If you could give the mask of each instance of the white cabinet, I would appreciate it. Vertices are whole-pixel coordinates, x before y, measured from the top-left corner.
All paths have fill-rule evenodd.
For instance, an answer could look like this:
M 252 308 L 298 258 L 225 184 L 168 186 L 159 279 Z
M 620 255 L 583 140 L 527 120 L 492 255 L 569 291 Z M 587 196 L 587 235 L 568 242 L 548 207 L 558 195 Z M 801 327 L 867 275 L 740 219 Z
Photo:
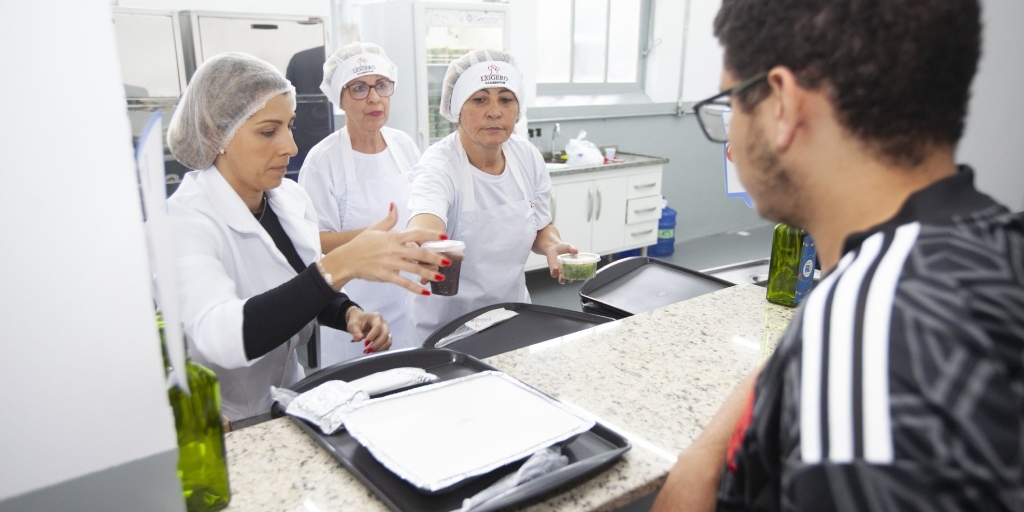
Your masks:
M 582 252 L 591 252 L 604 255 L 654 244 L 657 238 L 657 224 L 661 214 L 661 189 L 662 167 L 658 165 L 604 171 L 599 169 L 573 174 L 560 174 L 552 177 L 551 210 L 554 224 L 564 241 L 575 245 Z M 527 271 L 546 267 L 546 261 L 542 256 L 531 254 L 526 266 Z

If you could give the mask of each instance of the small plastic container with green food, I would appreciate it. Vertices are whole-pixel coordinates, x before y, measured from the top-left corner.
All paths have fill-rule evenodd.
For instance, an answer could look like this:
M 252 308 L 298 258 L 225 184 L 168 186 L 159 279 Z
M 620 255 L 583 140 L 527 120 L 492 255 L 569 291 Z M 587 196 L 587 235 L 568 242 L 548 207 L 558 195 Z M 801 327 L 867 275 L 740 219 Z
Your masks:
M 577 254 L 563 254 L 558 256 L 558 260 L 562 266 L 562 276 L 565 281 L 582 281 L 594 277 L 597 269 L 597 264 L 600 259 L 600 255 L 592 253 L 579 253 Z

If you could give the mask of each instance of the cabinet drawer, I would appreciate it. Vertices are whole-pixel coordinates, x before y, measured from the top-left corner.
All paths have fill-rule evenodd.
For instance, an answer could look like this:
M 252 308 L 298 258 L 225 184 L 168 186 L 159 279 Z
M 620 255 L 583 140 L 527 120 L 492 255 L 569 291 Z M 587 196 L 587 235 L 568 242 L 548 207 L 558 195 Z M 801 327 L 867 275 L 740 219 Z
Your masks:
M 662 196 L 651 196 L 637 199 L 631 199 L 627 202 L 626 223 L 630 225 L 643 222 L 660 219 Z
M 640 246 L 653 245 L 657 240 L 658 228 L 658 220 L 630 225 L 626 227 L 624 242 L 624 247 L 635 247 Z
M 658 171 L 630 176 L 628 182 L 627 195 L 627 199 L 631 199 L 654 195 L 661 196 L 661 190 L 662 172 Z

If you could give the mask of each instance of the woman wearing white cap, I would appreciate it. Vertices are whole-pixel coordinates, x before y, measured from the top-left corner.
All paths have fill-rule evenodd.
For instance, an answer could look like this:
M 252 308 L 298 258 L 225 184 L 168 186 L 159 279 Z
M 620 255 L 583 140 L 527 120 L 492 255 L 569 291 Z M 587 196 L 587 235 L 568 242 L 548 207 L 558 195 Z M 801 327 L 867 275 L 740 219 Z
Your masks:
M 417 284 L 399 276 L 400 271 L 414 272 L 425 279 L 435 279 L 434 273 L 412 262 L 441 264 L 442 258 L 406 244 L 447 238 L 441 232 L 391 232 L 398 216 L 392 211 L 384 220 L 341 247 L 321 256 L 316 216 L 308 196 L 296 183 L 283 179 L 289 158 L 298 152 L 291 135 L 296 97 L 292 86 L 274 66 L 249 55 L 228 52 L 207 60 L 196 71 L 171 121 L 168 131 L 168 144 L 174 156 L 191 170 L 167 203 L 175 244 L 184 332 L 193 357 L 216 372 L 220 380 L 224 416 L 233 421 L 270 412 L 270 386 L 289 387 L 304 375 L 295 357 L 295 348 L 309 339 L 315 320 L 350 332 L 374 350 L 386 350 L 391 342 L 387 326 L 379 314 L 365 312 L 338 290 L 355 278 L 392 282 L 418 294 L 425 291 Z
M 412 139 L 403 132 L 384 126 L 389 117 L 390 99 L 396 87 L 397 69 L 377 44 L 356 42 L 342 47 L 326 60 L 321 91 L 345 112 L 346 125 L 313 147 L 303 163 L 298 181 L 312 199 L 319 221 L 321 247 L 325 253 L 348 242 L 387 213 L 389 204 L 396 204 L 399 229 L 404 229 L 409 219 L 407 207 L 412 171 L 421 154 Z M 387 283 L 357 282 L 346 285 L 345 292 L 368 310 L 379 311 L 387 321 L 393 336 L 393 349 L 418 346 L 406 310 L 406 292 Z M 322 329 L 323 365 L 329 365 L 365 354 L 363 347 L 352 343 L 331 343 L 331 341 L 352 339 L 347 333 L 333 329 Z
M 458 130 L 430 147 L 416 166 L 409 209 L 412 216 L 409 227 L 445 230 L 453 239 L 466 243 L 458 294 L 450 297 L 416 297 L 410 300 L 410 314 L 421 340 L 452 320 L 470 311 L 495 303 L 531 301 L 525 285 L 524 267 L 530 251 L 546 256 L 551 275 L 561 281 L 561 267 L 557 260 L 559 254 L 578 253 L 576 248 L 562 241 L 550 215 L 550 179 L 541 155 L 531 143 L 512 133 L 515 125 L 526 110 L 521 103 L 523 80 L 512 54 L 495 50 L 476 50 L 450 63 L 443 84 L 440 113 L 458 126 Z

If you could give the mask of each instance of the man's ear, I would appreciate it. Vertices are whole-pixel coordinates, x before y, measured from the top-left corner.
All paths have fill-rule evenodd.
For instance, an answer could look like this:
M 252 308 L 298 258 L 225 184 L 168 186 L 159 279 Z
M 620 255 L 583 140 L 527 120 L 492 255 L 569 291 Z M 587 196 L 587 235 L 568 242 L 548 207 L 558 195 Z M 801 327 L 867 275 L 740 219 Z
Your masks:
M 768 83 L 771 88 L 771 96 L 773 100 L 772 117 L 771 122 L 775 123 L 775 133 L 774 142 L 777 151 L 786 151 L 791 145 L 798 129 L 804 121 L 805 97 L 807 91 L 798 84 L 795 76 L 789 68 L 778 66 L 769 71 L 767 78 Z

